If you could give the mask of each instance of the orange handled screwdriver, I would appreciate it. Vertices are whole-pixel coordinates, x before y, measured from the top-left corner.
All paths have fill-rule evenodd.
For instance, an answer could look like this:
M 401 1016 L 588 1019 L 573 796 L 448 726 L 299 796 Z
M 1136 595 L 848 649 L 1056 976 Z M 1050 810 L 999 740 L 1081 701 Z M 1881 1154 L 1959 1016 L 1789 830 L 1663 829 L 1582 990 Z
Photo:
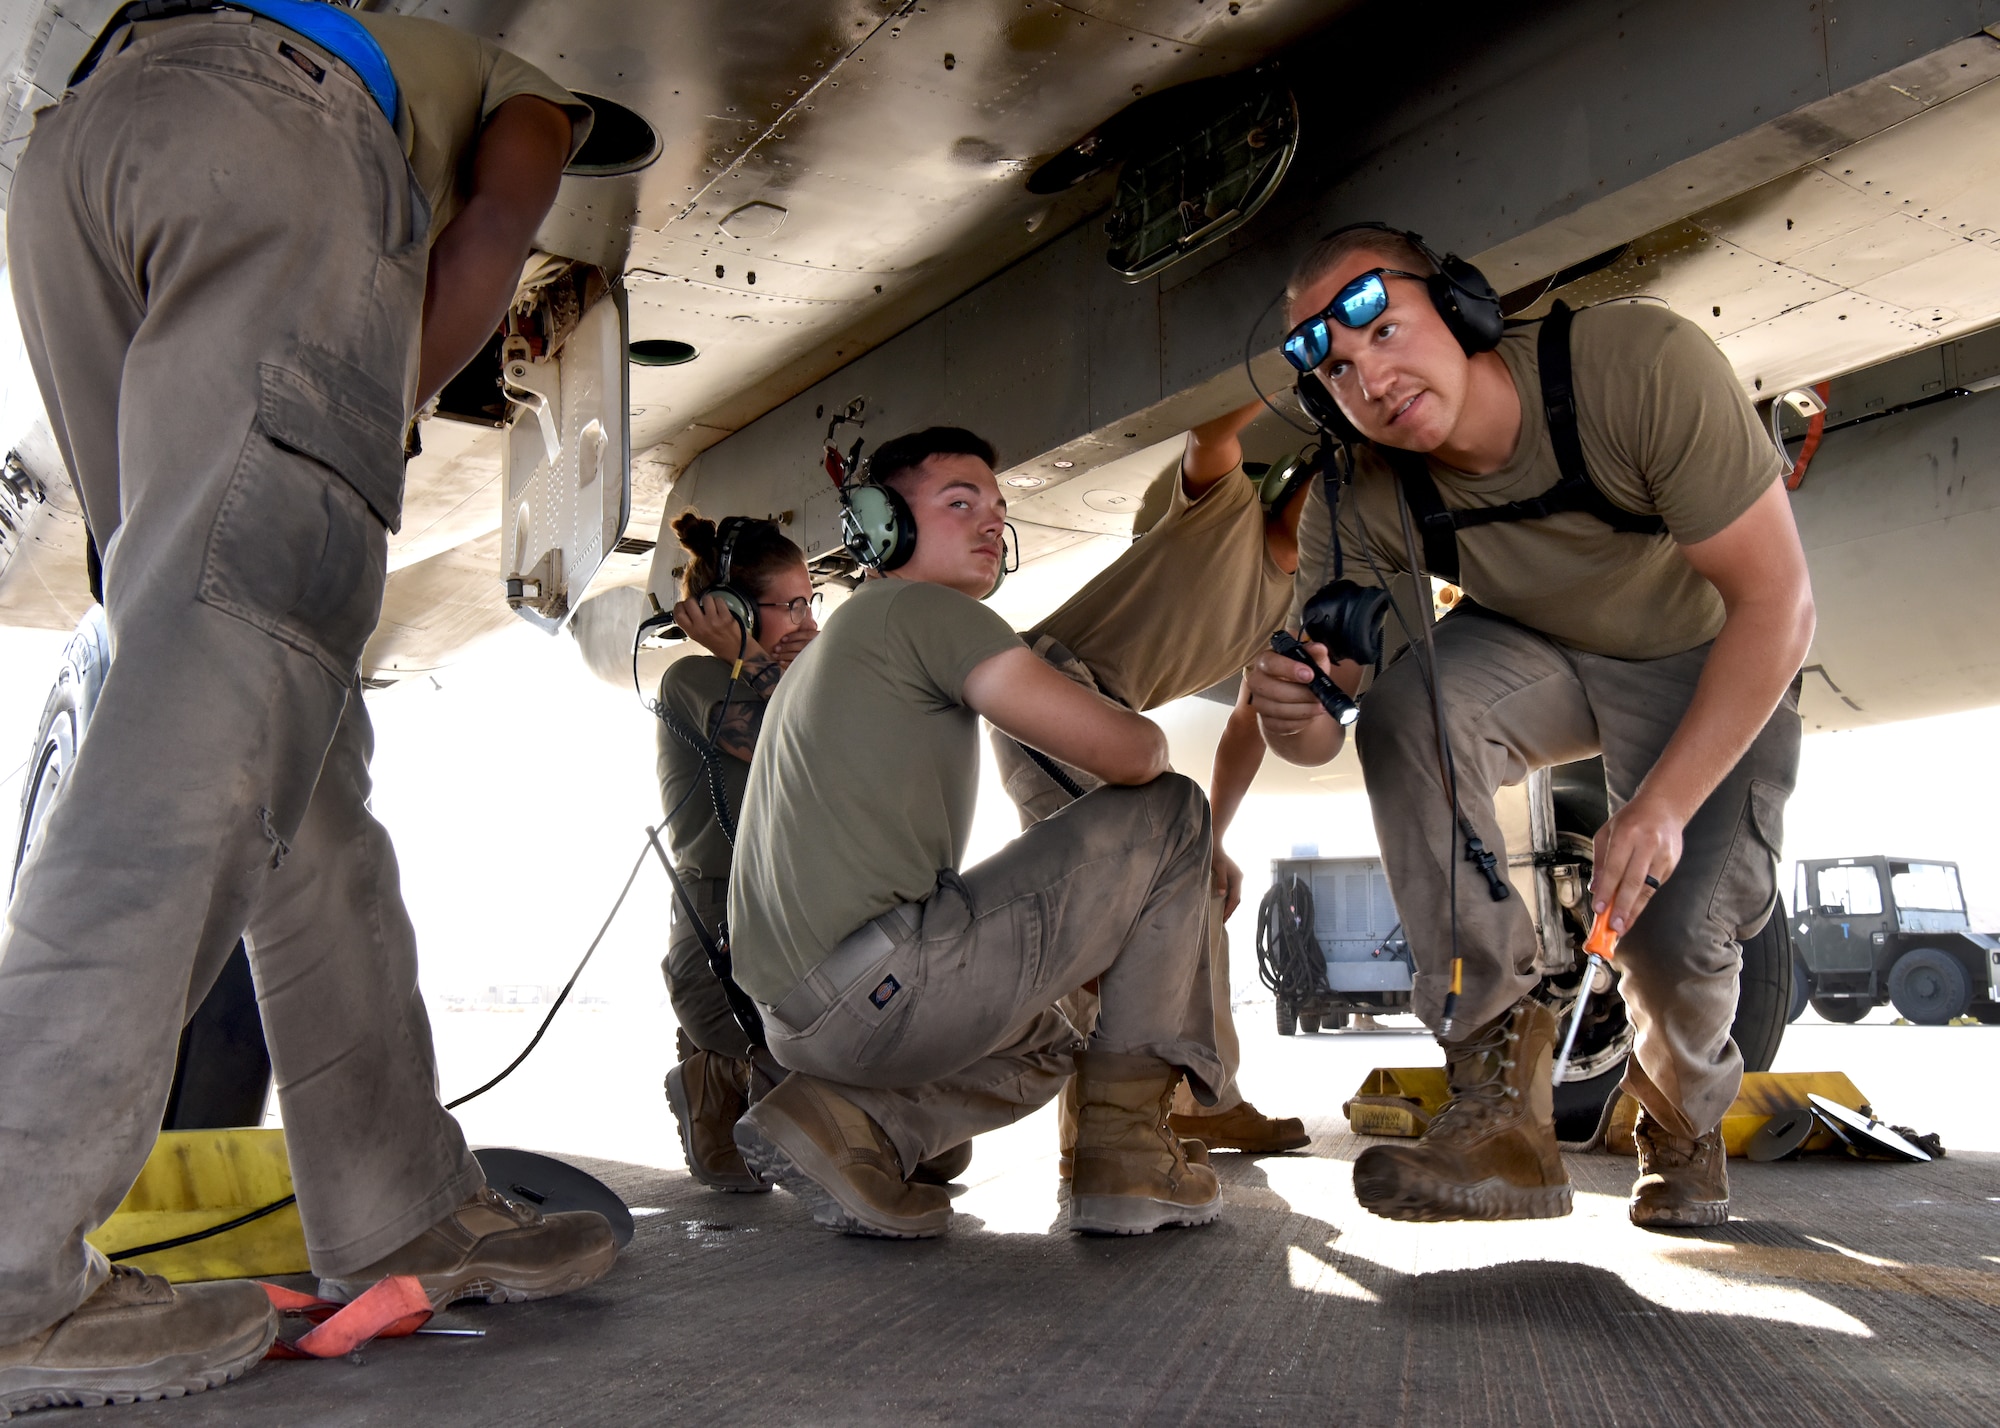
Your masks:
M 1561 1052 L 1554 1064 L 1553 1082 L 1558 1085 L 1563 1082 L 1586 1004 L 1588 1000 L 1599 968 L 1608 966 L 1614 954 L 1619 935 L 1609 926 L 1609 908 L 1597 914 L 1583 947 L 1588 959 Z

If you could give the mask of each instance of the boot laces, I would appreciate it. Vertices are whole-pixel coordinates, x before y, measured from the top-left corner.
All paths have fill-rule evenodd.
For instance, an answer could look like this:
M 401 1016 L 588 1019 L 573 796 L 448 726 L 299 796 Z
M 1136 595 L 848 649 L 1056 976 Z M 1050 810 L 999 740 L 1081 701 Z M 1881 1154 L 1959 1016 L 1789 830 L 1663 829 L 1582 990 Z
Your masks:
M 1642 1111 L 1635 1121 L 1634 1134 L 1648 1171 L 1662 1171 L 1683 1169 L 1705 1160 L 1711 1147 L 1703 1140 L 1688 1140 L 1670 1133 Z
M 1433 1129 L 1470 1129 L 1508 1111 L 1521 1095 L 1519 1087 L 1511 1084 L 1508 1073 L 1517 1063 L 1509 1053 L 1519 1034 L 1512 1030 L 1508 1019 L 1500 1020 L 1460 1045 L 1450 1059 L 1452 1098 L 1433 1123 Z

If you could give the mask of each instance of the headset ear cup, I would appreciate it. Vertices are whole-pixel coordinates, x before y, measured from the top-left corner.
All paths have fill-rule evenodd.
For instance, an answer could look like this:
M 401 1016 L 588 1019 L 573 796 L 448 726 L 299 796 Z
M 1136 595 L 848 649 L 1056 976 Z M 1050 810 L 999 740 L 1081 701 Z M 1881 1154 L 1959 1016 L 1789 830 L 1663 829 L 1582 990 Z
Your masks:
M 889 571 L 906 564 L 915 551 L 916 527 L 906 502 L 893 487 L 865 482 L 843 489 L 842 535 L 844 544 L 861 564 L 872 570 Z
M 756 603 L 732 586 L 719 584 L 702 592 L 702 599 L 713 597 L 746 631 L 753 640 L 758 637 L 758 616 Z
M 1489 351 L 1498 345 L 1505 326 L 1499 298 L 1482 271 L 1454 255 L 1446 254 L 1438 263 L 1439 271 L 1429 276 L 1426 283 L 1433 302 L 1449 329 L 1468 355 Z

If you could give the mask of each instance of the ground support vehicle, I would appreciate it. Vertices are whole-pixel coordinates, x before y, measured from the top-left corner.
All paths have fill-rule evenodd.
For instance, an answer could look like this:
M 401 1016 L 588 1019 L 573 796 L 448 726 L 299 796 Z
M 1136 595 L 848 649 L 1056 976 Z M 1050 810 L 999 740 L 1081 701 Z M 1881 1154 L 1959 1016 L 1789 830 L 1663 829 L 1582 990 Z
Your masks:
M 1858 1022 L 1873 1008 L 1889 1001 L 1906 1020 L 1922 1025 L 1943 1025 L 1968 1014 L 1986 1024 L 2000 1024 L 2000 937 L 1972 930 L 1955 862 L 1874 856 L 1802 861 L 1797 867 L 1792 935 L 1798 954 L 1792 1016 L 1798 1016 L 1808 1003 L 1829 1021 Z

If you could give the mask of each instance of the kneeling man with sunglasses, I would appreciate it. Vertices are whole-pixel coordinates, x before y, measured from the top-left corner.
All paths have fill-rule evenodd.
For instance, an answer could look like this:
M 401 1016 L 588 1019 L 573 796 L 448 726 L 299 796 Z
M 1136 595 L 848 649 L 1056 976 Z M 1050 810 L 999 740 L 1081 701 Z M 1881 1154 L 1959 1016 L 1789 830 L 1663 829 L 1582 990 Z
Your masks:
M 946 1190 L 907 1178 L 923 1161 L 1045 1105 L 1076 1072 L 1083 1102 L 1068 1224 L 1075 1230 L 1128 1234 L 1217 1218 L 1218 1180 L 1167 1128 L 1170 1104 L 1184 1074 L 1207 1105 L 1229 1082 L 1216 1054 L 1205 958 L 1211 821 L 1201 789 L 1170 770 L 1160 728 L 1051 669 L 984 600 L 1003 578 L 1005 504 L 994 476 L 992 447 L 960 428 L 934 428 L 887 442 L 873 454 L 866 483 L 845 493 L 849 542 L 872 575 L 831 617 L 772 697 L 749 778 L 729 894 L 735 978 L 760 1006 L 770 1053 L 794 1073 L 736 1123 L 735 1138 L 750 1168 L 802 1198 L 822 1226 L 848 1233 L 906 1239 L 943 1233 L 952 1215 Z M 979 716 L 1000 730 L 1106 783 L 961 875 L 979 775 Z M 1096 977 L 1102 1009 L 1087 1043 L 1055 1007 L 1059 998 Z
M 1354 627 L 1313 617 L 1405 571 L 1454 581 L 1469 597 L 1424 640 L 1418 610 L 1402 610 L 1418 640 L 1378 674 L 1363 700 L 1356 738 L 1386 866 L 1416 964 L 1415 1007 L 1442 1039 L 1454 1099 L 1417 1145 L 1371 1147 L 1355 1164 L 1357 1198 L 1377 1215 L 1408 1220 L 1535 1218 L 1568 1214 L 1572 1194 L 1552 1128 L 1551 1082 L 1558 1017 L 1536 994 L 1534 930 L 1519 896 L 1496 900 L 1475 855 L 1506 857 L 1492 794 L 1536 768 L 1603 755 L 1612 816 L 1596 835 L 1591 904 L 1620 936 L 1615 963 L 1636 1035 L 1624 1087 L 1639 1103 L 1639 1171 L 1629 1215 L 1640 1226 L 1706 1226 L 1728 1218 L 1728 1189 L 1718 1122 L 1738 1090 L 1743 1062 L 1731 1039 L 1742 939 L 1758 932 L 1776 902 L 1775 864 L 1800 744 L 1796 678 L 1815 624 L 1807 570 L 1774 451 L 1726 360 L 1699 328 L 1656 305 L 1609 305 L 1509 326 L 1479 271 L 1398 231 L 1363 224 L 1331 235 L 1305 256 L 1288 289 L 1293 330 L 1285 345 L 1310 405 L 1352 452 L 1352 476 L 1333 513 L 1317 490 L 1302 524 L 1299 605 L 1331 574 L 1349 579 L 1305 614 L 1308 631 Z M 1268 746 L 1293 764 L 1320 765 L 1339 753 L 1345 733 L 1313 697 L 1305 664 L 1265 653 L 1247 676 Z M 1313 658 L 1351 691 L 1366 650 L 1309 644 Z

